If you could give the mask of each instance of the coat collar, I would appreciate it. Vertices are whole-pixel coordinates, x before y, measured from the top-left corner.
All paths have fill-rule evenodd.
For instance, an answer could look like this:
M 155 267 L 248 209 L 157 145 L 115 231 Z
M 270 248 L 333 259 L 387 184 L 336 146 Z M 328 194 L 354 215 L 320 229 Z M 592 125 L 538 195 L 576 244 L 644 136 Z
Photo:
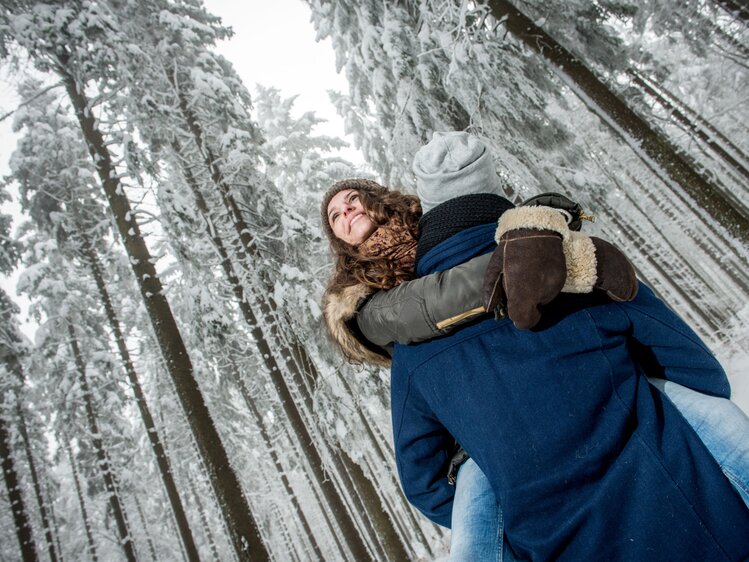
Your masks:
M 458 233 L 476 226 L 497 221 L 502 214 L 514 206 L 510 201 L 498 195 L 490 193 L 474 193 L 453 198 L 437 206 L 422 216 L 419 223 L 420 234 L 416 257 L 417 262 L 433 248 L 445 240 Z
M 494 236 L 497 226 L 496 222 L 491 222 L 464 230 L 441 242 L 426 253 L 417 264 L 417 276 L 421 276 L 438 271 L 444 271 L 462 263 L 476 256 L 492 251 L 496 246 Z

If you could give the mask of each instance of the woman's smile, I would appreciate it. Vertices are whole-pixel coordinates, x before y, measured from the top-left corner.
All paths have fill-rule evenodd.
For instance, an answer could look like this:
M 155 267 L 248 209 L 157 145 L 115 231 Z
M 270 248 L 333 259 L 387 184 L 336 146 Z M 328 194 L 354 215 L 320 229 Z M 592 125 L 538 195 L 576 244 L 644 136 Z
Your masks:
M 378 227 L 364 210 L 358 190 L 349 189 L 337 193 L 330 201 L 328 208 L 328 220 L 335 237 L 355 247 L 368 238 Z

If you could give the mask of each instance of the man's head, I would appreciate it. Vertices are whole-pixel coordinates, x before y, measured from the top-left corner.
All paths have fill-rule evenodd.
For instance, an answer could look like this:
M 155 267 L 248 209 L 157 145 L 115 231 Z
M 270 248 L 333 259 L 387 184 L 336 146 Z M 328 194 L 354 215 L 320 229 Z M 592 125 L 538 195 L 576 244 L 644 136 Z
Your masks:
M 412 168 L 416 176 L 418 193 L 424 214 L 438 205 L 456 197 L 472 194 L 487 193 L 503 195 L 499 178 L 496 173 L 491 152 L 486 144 L 477 137 L 464 132 L 434 132 L 432 140 L 416 152 Z

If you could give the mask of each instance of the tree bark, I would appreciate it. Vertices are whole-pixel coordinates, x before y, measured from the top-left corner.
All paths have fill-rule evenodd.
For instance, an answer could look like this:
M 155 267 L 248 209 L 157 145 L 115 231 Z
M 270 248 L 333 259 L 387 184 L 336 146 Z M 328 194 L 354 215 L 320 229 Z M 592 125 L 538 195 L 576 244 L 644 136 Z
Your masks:
M 14 401 L 13 407 L 18 425 L 18 429 L 23 444 L 27 462 L 44 532 L 45 540 L 47 544 L 49 557 L 51 562 L 57 562 L 57 557 L 54 539 L 50 522 L 41 488 L 27 428 L 19 394 L 7 397 Z M 20 359 L 13 349 L 3 350 L 3 361 L 7 369 L 15 378 L 18 385 L 22 386 L 25 377 Z M 6 407 L 12 408 L 9 402 Z M 0 415 L 0 422 L 3 421 Z
M 741 19 L 745 23 L 749 21 L 749 3 L 745 0 L 716 0 L 716 3 L 723 7 L 729 13 Z
M 262 561 L 269 560 L 270 556 L 238 479 L 231 465 L 227 454 L 195 378 L 191 361 L 156 272 L 154 262 L 143 239 L 101 133 L 97 127 L 82 86 L 67 67 L 68 55 L 59 55 L 59 71 L 74 109 L 131 264 L 168 371 L 172 379 L 202 459 L 205 463 L 211 484 L 220 504 L 232 544 L 239 559 Z
M 16 413 L 19 425 L 19 429 L 24 445 L 27 461 L 44 531 L 45 539 L 47 543 L 49 557 L 51 562 L 57 562 L 57 555 L 53 538 L 51 525 L 43 496 L 34 458 L 23 412 L 21 406 L 20 401 L 16 399 Z
M 98 562 L 98 556 L 97 551 L 85 502 L 78 475 L 78 471 L 68 437 L 63 435 L 62 442 L 67 454 L 71 468 L 72 475 L 83 523 L 90 555 L 91 555 L 93 562 Z
M 72 350 L 78 374 L 78 379 L 84 399 L 87 420 L 92 441 L 98 461 L 97 465 L 104 480 L 110 503 L 117 527 L 122 548 L 126 557 L 129 562 L 137 562 L 137 557 L 131 532 L 128 523 L 124 507 L 120 499 L 115 482 L 113 469 L 106 453 L 100 434 L 95 408 L 85 372 L 85 365 L 72 324 L 67 325 Z
M 528 47 L 550 62 L 563 79 L 569 78 L 582 93 L 581 98 L 592 109 L 618 134 L 638 152 L 642 152 L 657 168 L 645 160 L 656 173 L 660 170 L 666 173 L 668 179 L 679 184 L 694 202 L 736 238 L 745 243 L 749 243 L 749 218 L 729 201 L 722 191 L 695 170 L 690 158 L 683 154 L 653 129 L 618 97 L 581 62 L 507 0 L 488 0 L 488 4 L 495 18 L 502 21 L 508 30 Z M 626 135 L 632 135 L 634 142 L 628 139 Z
M 158 562 L 158 558 L 148 524 L 148 523 L 137 495 L 134 494 L 132 498 L 134 503 L 145 534 L 146 540 L 151 558 L 154 562 Z
M 246 405 L 255 420 L 265 447 L 281 480 L 283 487 L 291 502 L 293 508 L 302 526 L 305 535 L 311 543 L 315 559 L 321 560 L 325 558 L 320 550 L 307 518 L 298 501 L 295 495 L 280 459 L 273 446 L 271 438 L 266 429 L 261 415 L 254 402 L 246 385 L 242 379 L 239 370 L 233 360 L 230 359 L 230 368 L 231 374 L 244 399 Z
M 729 165 L 743 176 L 745 180 L 749 180 L 749 170 L 740 160 L 747 161 L 741 149 L 700 116 L 679 103 L 669 92 L 663 91 L 662 87 L 656 85 L 633 69 L 629 69 L 627 73 L 635 84 L 665 109 L 693 135 L 701 140 L 725 161 Z
M 50 490 L 50 479 L 45 474 L 44 483 L 44 487 L 45 497 L 49 511 L 49 519 L 52 526 L 55 543 L 56 551 L 58 553 L 59 561 L 64 562 L 64 558 L 62 546 L 60 542 L 60 530 L 55 513 L 53 496 Z
M 89 265 L 105 310 L 111 331 L 115 340 L 149 440 L 177 525 L 187 559 L 191 562 L 199 562 L 200 558 L 184 508 L 173 475 L 170 464 L 157 430 L 156 425 L 147 403 L 134 366 L 111 299 L 105 283 L 98 257 L 85 233 L 79 230 L 82 252 Z
M 214 536 L 205 513 L 205 508 L 200 500 L 200 496 L 191 478 L 188 478 L 190 490 L 194 499 L 202 526 L 214 561 L 219 562 L 221 561 Z
M 0 411 L 0 461 L 12 514 L 22 559 L 25 562 L 34 562 L 38 560 L 31 524 L 23 497 L 10 445 L 10 435 L 5 417 Z

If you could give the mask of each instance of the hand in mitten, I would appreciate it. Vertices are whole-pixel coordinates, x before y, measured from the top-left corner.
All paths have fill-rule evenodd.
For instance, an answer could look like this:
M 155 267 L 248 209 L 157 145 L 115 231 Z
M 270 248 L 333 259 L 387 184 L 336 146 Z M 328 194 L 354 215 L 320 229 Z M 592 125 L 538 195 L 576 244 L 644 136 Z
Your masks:
M 484 279 L 485 308 L 489 311 L 500 309 L 505 304 L 507 314 L 519 329 L 531 329 L 541 318 L 541 306 L 550 302 L 561 292 L 574 293 L 590 293 L 594 289 L 602 290 L 614 301 L 627 301 L 635 298 L 638 286 L 634 268 L 618 248 L 600 238 L 592 237 L 570 230 L 562 213 L 550 207 L 537 206 L 533 207 L 518 207 L 503 214 L 496 233 L 498 246 L 491 258 Z
M 618 248 L 606 241 L 596 237 L 589 237 L 595 247 L 596 265 L 596 280 L 594 284 L 595 289 L 603 290 L 611 299 L 618 302 L 631 301 L 637 296 L 638 284 L 634 267 Z
M 549 230 L 536 230 L 529 228 L 520 228 L 506 232 L 500 236 L 497 248 L 491 258 L 485 277 L 484 285 L 485 307 L 490 311 L 502 305 L 502 297 L 505 297 L 507 314 L 518 329 L 529 329 L 536 325 L 541 317 L 541 306 L 550 302 L 559 294 L 566 281 L 567 275 L 563 250 L 562 237 L 559 233 Z

